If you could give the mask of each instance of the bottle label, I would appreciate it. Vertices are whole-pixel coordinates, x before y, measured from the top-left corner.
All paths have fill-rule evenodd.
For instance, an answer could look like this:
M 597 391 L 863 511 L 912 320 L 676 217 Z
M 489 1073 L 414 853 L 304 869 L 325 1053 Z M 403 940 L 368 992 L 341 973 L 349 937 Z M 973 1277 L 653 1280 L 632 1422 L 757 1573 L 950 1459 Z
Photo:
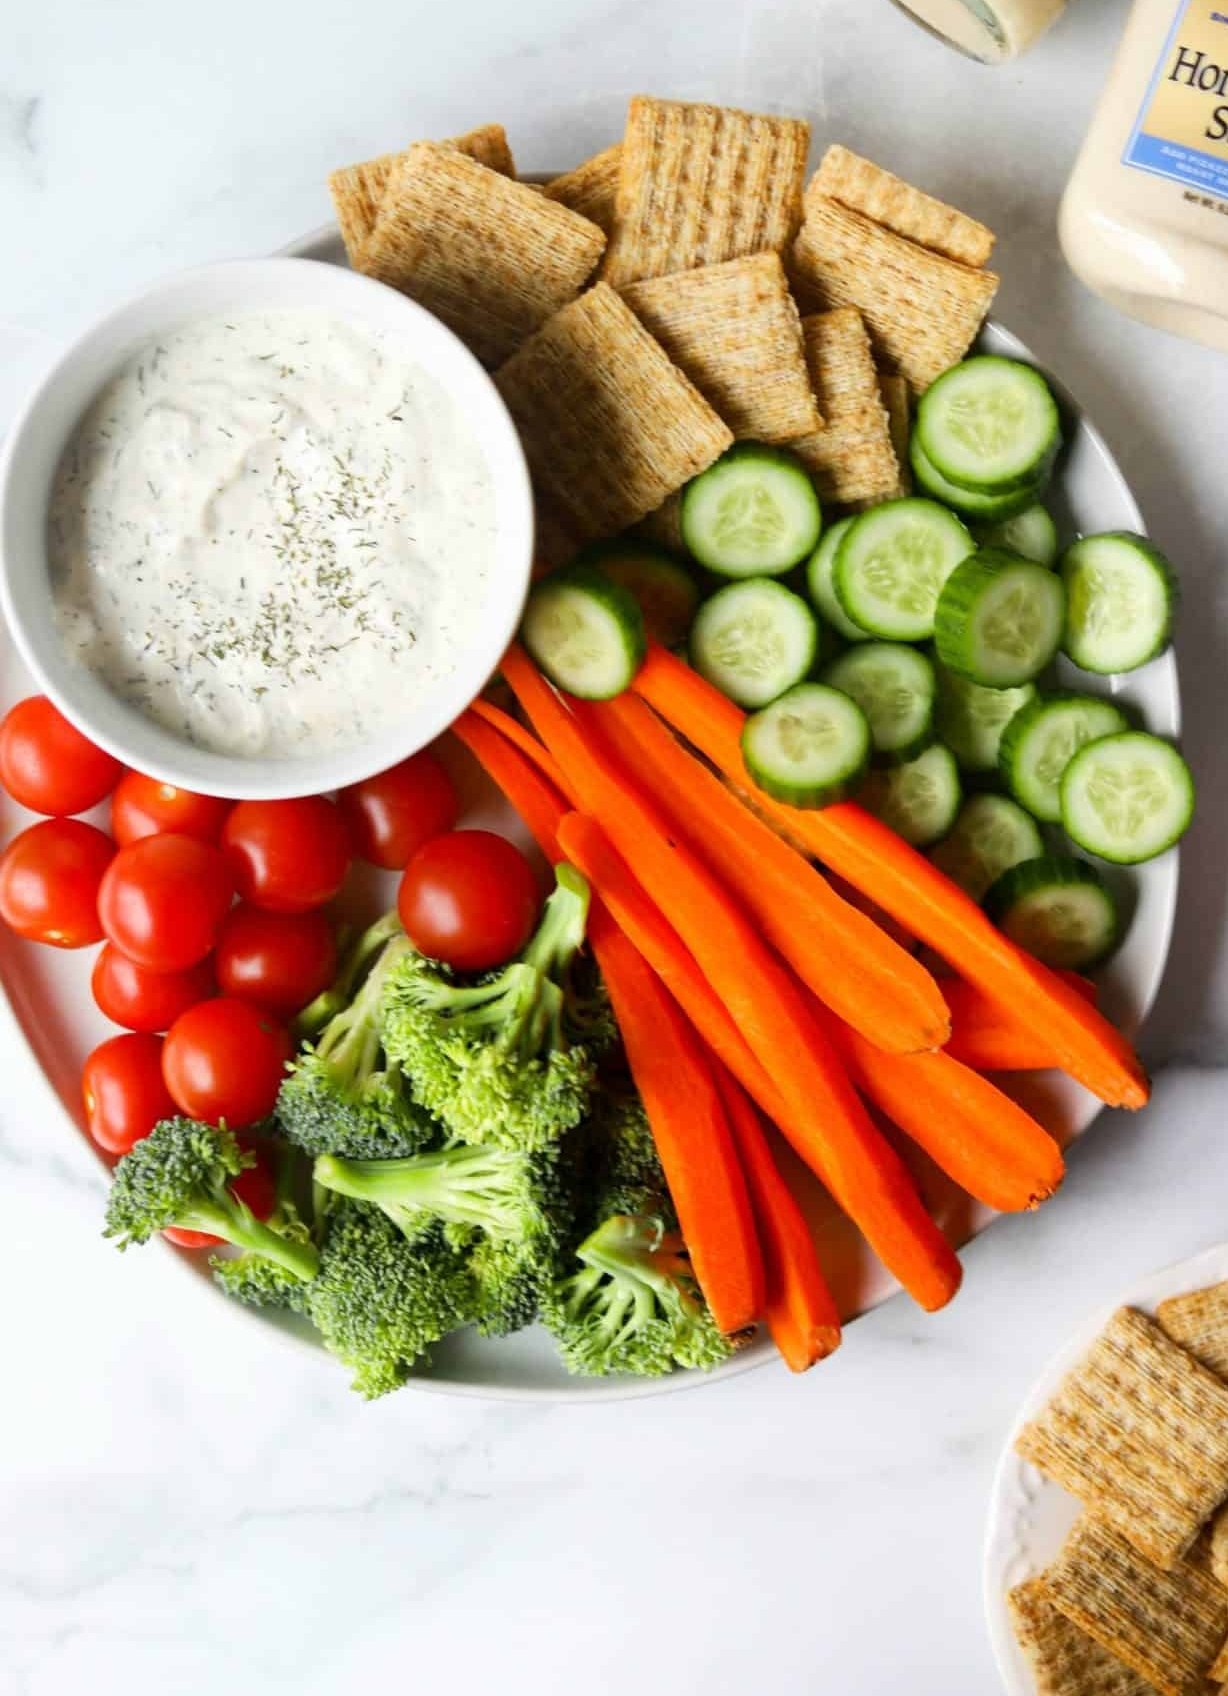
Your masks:
M 1175 18 L 1123 156 L 1124 164 L 1203 192 L 1228 198 L 1228 0 L 1183 0 L 1176 8 Z

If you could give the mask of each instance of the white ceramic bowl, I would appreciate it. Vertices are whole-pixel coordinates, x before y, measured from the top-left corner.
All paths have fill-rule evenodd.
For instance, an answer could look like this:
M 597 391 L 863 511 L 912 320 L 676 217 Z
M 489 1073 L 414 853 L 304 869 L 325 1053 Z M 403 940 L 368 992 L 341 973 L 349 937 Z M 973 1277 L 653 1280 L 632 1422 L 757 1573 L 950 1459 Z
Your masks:
M 81 730 L 125 763 L 169 783 L 231 798 L 277 798 L 331 790 L 381 771 L 427 744 L 444 730 L 487 682 L 519 623 L 529 581 L 533 531 L 532 497 L 523 452 L 509 414 L 486 372 L 451 331 L 423 308 L 376 281 L 316 260 L 279 257 L 212 264 L 172 276 L 135 297 L 87 330 L 47 372 L 12 428 L 0 467 L 0 601 L 21 655 L 40 686 Z M 305 308 L 324 310 L 345 321 L 391 333 L 460 405 L 486 457 L 492 475 L 496 513 L 495 557 L 488 600 L 470 629 L 451 675 L 407 706 L 396 730 L 324 756 L 271 759 L 229 756 L 196 747 L 122 701 L 86 668 L 68 659 L 54 621 L 46 545 L 47 506 L 57 465 L 80 417 L 103 385 L 138 348 L 175 327 L 205 315 Z

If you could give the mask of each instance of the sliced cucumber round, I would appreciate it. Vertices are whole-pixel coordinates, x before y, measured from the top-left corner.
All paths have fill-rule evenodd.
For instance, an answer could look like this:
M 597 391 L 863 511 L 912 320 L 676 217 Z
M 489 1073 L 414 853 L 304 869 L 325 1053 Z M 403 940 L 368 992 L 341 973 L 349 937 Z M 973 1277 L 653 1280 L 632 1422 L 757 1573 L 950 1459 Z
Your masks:
M 1125 531 L 1083 537 L 1066 550 L 1059 567 L 1068 594 L 1063 650 L 1080 668 L 1103 675 L 1134 670 L 1160 654 L 1170 643 L 1177 598 L 1176 578 L 1169 560 L 1145 538 Z
M 1053 659 L 1061 642 L 1065 604 L 1063 586 L 1057 575 L 1034 563 L 996 550 L 983 549 L 957 567 L 944 584 L 935 616 L 935 648 L 941 663 L 960 675 L 989 688 L 1014 688 L 1035 678 Z
M 851 697 L 861 707 L 869 723 L 875 756 L 886 763 L 909 761 L 932 741 L 936 688 L 933 664 L 922 652 L 900 643 L 870 642 L 848 650 L 824 669 L 821 680 Z
M 1038 502 L 1033 502 L 1016 513 L 994 522 L 983 522 L 973 526 L 974 534 L 982 546 L 998 548 L 1047 567 L 1055 565 L 1059 549 L 1056 524 L 1047 509 Z
M 680 521 L 683 539 L 692 556 L 708 569 L 728 577 L 779 576 L 803 562 L 818 545 L 822 529 L 821 506 L 812 479 L 800 461 L 786 450 L 754 443 L 741 443 L 728 450 L 716 463 L 687 485 L 682 496 Z
M 919 642 L 933 635 L 935 609 L 944 583 L 961 561 L 974 551 L 974 543 L 964 524 L 952 513 L 932 500 L 912 497 L 887 502 L 856 517 L 838 545 L 832 580 L 841 606 L 855 625 L 882 639 Z
M 1194 780 L 1184 759 L 1170 743 L 1143 732 L 1127 731 L 1087 744 L 1069 761 L 1061 782 L 1061 816 L 1064 829 L 1078 846 L 1108 861 L 1123 864 L 1141 863 L 1162 853 L 1180 840 L 1192 819 L 1195 802 Z
M 1040 694 L 1012 718 L 1001 739 L 998 765 L 1010 793 L 1036 817 L 1052 824 L 1061 820 L 1060 783 L 1065 770 L 1077 751 L 1090 742 L 1131 728 L 1125 715 L 1112 701 L 1071 691 L 1051 691 Z
M 806 565 L 807 589 L 811 600 L 824 622 L 846 642 L 857 643 L 871 640 L 870 634 L 855 623 L 845 611 L 836 594 L 833 581 L 834 565 L 839 546 L 854 520 L 852 516 L 841 519 L 824 531 L 819 543 Z
M 859 802 L 906 841 L 921 849 L 939 841 L 951 830 L 961 806 L 961 789 L 957 765 L 951 751 L 936 743 L 906 763 L 870 773 L 858 796 Z
M 938 663 L 935 667 L 937 687 L 935 726 L 939 739 L 953 751 L 962 769 L 970 773 L 997 772 L 1001 735 L 1015 713 L 1035 697 L 1035 685 L 1027 683 L 1013 689 L 988 689 L 960 676 Z
M 520 631 L 526 648 L 547 676 L 561 689 L 578 697 L 596 700 L 611 698 L 629 687 L 647 651 L 640 607 L 630 592 L 588 565 L 574 564 L 541 581 L 531 592 Z
M 915 435 L 928 462 L 951 483 L 981 493 L 1000 493 L 1036 485 L 1048 474 L 1061 443 L 1061 424 L 1056 402 L 1044 378 L 1030 365 L 998 356 L 974 356 L 949 369 L 929 387 L 918 402 Z
M 592 544 L 575 563 L 590 565 L 604 576 L 626 589 L 640 606 L 647 638 L 671 649 L 685 640 L 700 599 L 700 590 L 691 572 L 674 556 L 650 543 L 628 538 Z
M 928 495 L 954 510 L 970 521 L 988 522 L 1008 519 L 1034 505 L 1045 486 L 1045 479 L 1005 493 L 990 493 L 971 490 L 952 483 L 933 466 L 926 456 L 918 440 L 915 436 L 910 444 L 909 457 L 916 484 Z
M 755 783 L 769 795 L 799 807 L 820 807 L 854 794 L 863 780 L 871 755 L 870 728 L 863 712 L 850 697 L 824 684 L 802 683 L 747 719 L 742 734 L 742 757 Z
M 1119 913 L 1112 893 L 1092 866 L 1069 855 L 1041 855 L 1011 867 L 997 879 L 985 897 L 985 908 L 1006 935 L 1026 951 L 1053 968 L 1084 971 L 1104 960 L 1114 949 L 1120 937 Z
M 803 598 L 772 578 L 752 578 L 728 584 L 702 604 L 692 623 L 689 646 L 692 666 L 738 705 L 752 710 L 766 705 L 807 676 L 815 660 L 818 628 L 814 613 Z
M 930 857 L 945 874 L 979 902 L 989 888 L 1008 868 L 1045 852 L 1041 833 L 1034 819 L 1010 798 L 994 794 L 977 794 L 965 801 L 949 835 L 934 849 Z

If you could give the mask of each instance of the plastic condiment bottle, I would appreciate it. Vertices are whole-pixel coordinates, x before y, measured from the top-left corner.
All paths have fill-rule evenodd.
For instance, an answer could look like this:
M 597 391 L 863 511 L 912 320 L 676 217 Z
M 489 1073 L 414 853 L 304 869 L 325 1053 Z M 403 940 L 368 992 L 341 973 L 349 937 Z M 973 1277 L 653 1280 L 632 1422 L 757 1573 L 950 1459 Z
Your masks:
M 970 56 L 987 63 L 999 63 L 1014 57 L 1028 48 L 1065 9 L 1068 0 L 895 0 L 896 4 L 937 35 Z
M 1087 285 L 1131 316 L 1228 351 L 1228 0 L 1135 0 L 1111 74 L 1062 202 L 1059 228 L 1067 262 Z

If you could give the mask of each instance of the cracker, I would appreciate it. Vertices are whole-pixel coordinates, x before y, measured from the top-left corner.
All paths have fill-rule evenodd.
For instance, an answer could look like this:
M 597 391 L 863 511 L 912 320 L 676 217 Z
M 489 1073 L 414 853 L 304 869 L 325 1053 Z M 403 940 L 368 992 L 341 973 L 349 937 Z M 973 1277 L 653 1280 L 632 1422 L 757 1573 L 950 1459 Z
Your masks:
M 1203 1365 L 1220 1377 L 1228 1380 L 1228 1283 L 1221 1283 L 1160 1302 L 1156 1314 L 1157 1323 L 1171 1339 L 1196 1357 Z
M 821 430 L 794 441 L 789 446 L 810 472 L 823 500 L 840 505 L 854 505 L 890 498 L 903 492 L 901 471 L 891 439 L 889 416 L 884 404 L 868 335 L 857 311 L 850 306 L 802 319 L 803 337 L 812 384 L 825 425 Z
M 631 102 L 623 143 L 615 220 L 602 275 L 614 285 L 686 271 L 763 251 L 784 249 L 798 230 L 810 126 L 801 120 L 755 115 L 726 108 L 636 96 Z
M 683 554 L 687 552 L 681 529 L 681 493 L 676 493 L 669 496 L 661 506 L 649 514 L 635 526 L 636 533 L 645 539 L 672 552 Z
M 1014 1587 L 1007 1595 L 1007 1606 L 1017 1640 L 1031 1667 L 1038 1696 L 1153 1696 L 1154 1687 L 1089 1637 L 1055 1608 L 1046 1597 L 1043 1580 L 1033 1579 Z
M 1118 1534 L 1086 1515 L 1074 1527 L 1056 1561 L 1046 1571 L 1040 1583 L 1044 1597 L 1069 1620 L 1166 1696 L 1198 1696 L 1228 1634 L 1228 1594 L 1206 1575 L 1181 1560 L 1167 1572 L 1151 1564 Z
M 732 434 L 613 289 L 600 283 L 559 312 L 496 373 L 496 383 L 519 429 L 536 486 L 552 501 L 581 541 L 612 535 L 660 507 L 665 498 L 712 463 L 732 443 Z
M 400 160 L 388 184 L 380 217 L 360 256 L 360 269 L 416 299 L 455 331 L 484 363 L 495 367 L 581 289 L 604 250 L 605 235 L 588 220 L 452 150 L 428 143 L 412 146 Z
M 625 285 L 620 292 L 640 320 L 738 437 L 777 444 L 819 429 L 822 423 L 810 384 L 799 315 L 777 254 L 764 253 L 682 273 Z
M 1170 1567 L 1192 1544 L 1202 1524 L 1228 1495 L 1228 1388 L 1171 1341 L 1152 1321 L 1133 1309 L 1121 1309 L 1083 1360 L 1067 1377 L 1040 1416 L 1025 1427 L 1016 1444 L 1017 1452 L 1077 1497 L 1096 1517 L 1112 1526 L 1159 1566 Z
M 535 538 L 532 575 L 536 578 L 570 563 L 580 550 L 580 544 L 575 537 L 565 517 L 551 500 L 539 491 L 535 489 Z
M 342 237 L 352 265 L 375 226 L 388 180 L 404 153 L 397 151 L 333 172 L 328 181 Z M 515 166 L 505 132 L 501 125 L 491 124 L 442 143 L 509 177 L 515 177 Z
M 544 188 L 545 194 L 595 223 L 609 235 L 613 226 L 621 162 L 621 144 L 615 144 L 594 156 L 571 171 L 552 179 Z
M 806 201 L 813 195 L 825 196 L 927 249 L 974 268 L 984 266 L 992 251 L 996 237 L 989 228 L 947 204 L 920 191 L 887 170 L 841 146 L 833 145 L 827 150 L 807 190 Z
M 1208 1670 L 1207 1677 L 1214 1684 L 1221 1685 L 1228 1682 L 1228 1640 L 1227 1640 Z
M 894 373 L 879 372 L 880 394 L 887 413 L 890 438 L 899 468 L 901 492 L 906 493 L 913 487 L 909 464 L 909 445 L 911 433 L 911 395 L 906 379 Z
M 963 357 L 975 339 L 995 295 L 1000 280 L 991 272 L 966 267 L 914 244 L 820 194 L 808 195 L 805 220 L 791 252 L 790 274 L 804 307 L 851 305 L 860 310 L 884 364 L 905 376 L 914 390 L 921 393 L 940 374 Z

